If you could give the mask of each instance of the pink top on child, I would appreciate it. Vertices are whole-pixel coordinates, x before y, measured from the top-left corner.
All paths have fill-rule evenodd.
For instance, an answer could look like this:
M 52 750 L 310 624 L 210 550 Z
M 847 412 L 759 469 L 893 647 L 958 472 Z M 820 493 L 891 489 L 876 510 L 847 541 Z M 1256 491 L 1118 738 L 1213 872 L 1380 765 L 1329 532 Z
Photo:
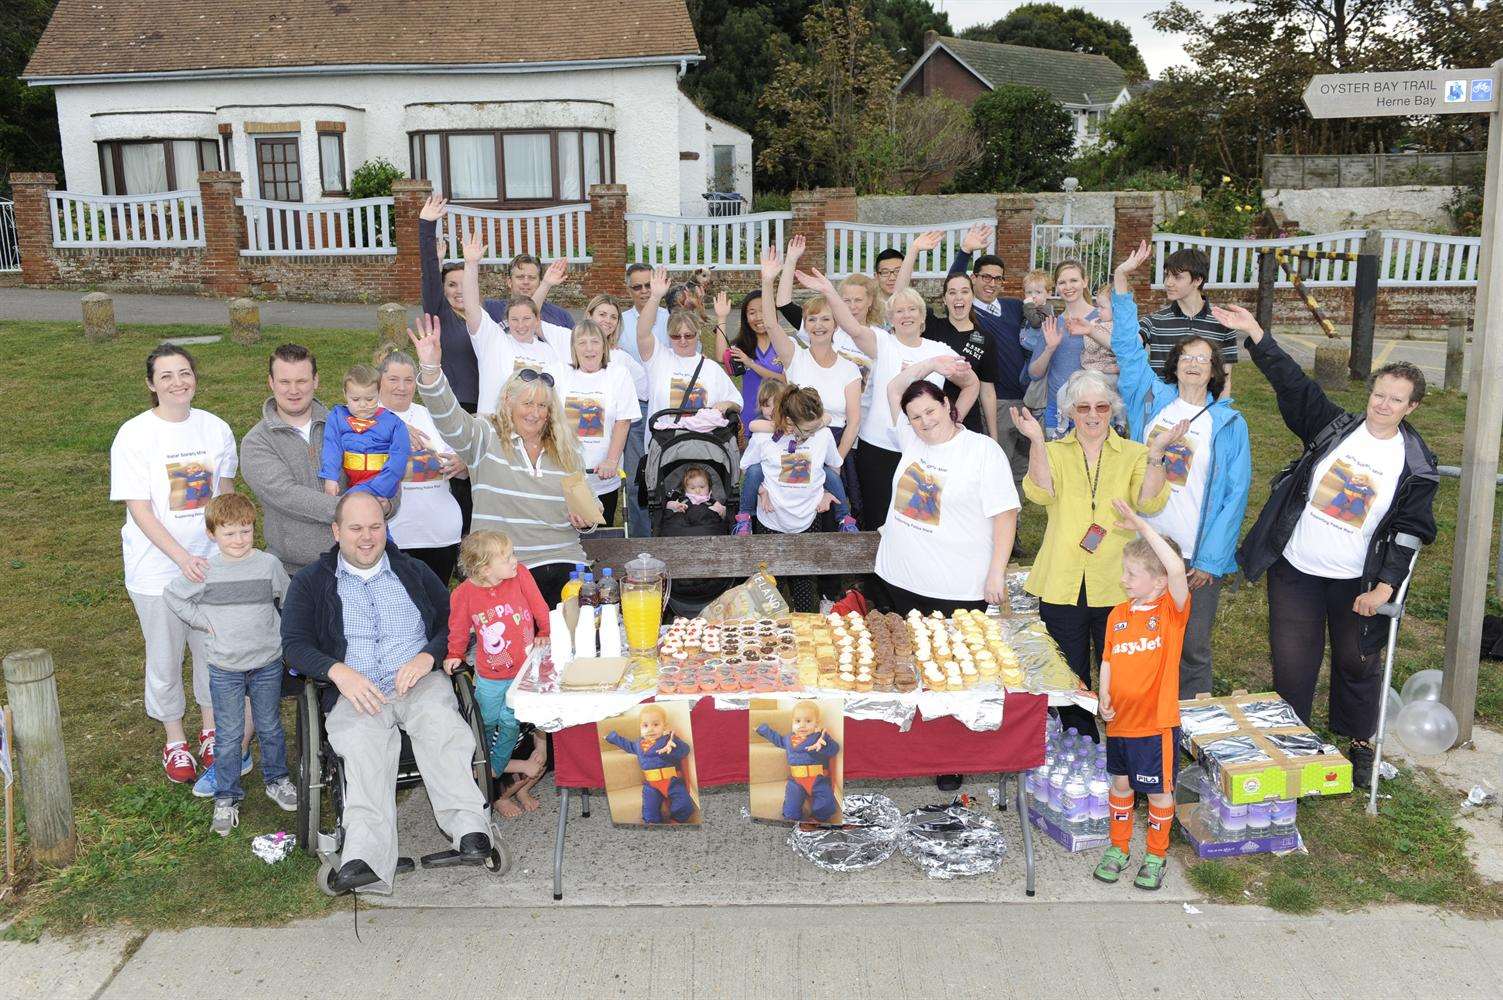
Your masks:
M 448 654 L 449 658 L 463 658 L 472 628 L 477 637 L 476 668 L 480 677 L 495 680 L 510 680 L 516 677 L 525 661 L 535 635 L 548 635 L 549 609 L 527 567 L 518 566 L 516 576 L 489 588 L 481 587 L 468 580 L 461 583 L 450 596 Z

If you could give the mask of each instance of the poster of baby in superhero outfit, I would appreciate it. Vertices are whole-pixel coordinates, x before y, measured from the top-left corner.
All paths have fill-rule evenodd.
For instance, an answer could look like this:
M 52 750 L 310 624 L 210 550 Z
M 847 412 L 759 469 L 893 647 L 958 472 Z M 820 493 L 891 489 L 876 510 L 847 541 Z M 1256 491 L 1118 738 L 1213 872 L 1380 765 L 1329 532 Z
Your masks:
M 694 410 L 701 409 L 708 405 L 708 389 L 702 384 L 697 383 L 691 393 L 685 399 L 685 391 L 689 386 L 690 376 L 676 375 L 671 379 L 669 400 L 678 408 Z
M 749 787 L 750 813 L 754 818 L 775 821 L 837 825 L 845 822 L 841 811 L 845 733 L 842 701 L 833 699 L 752 698 L 749 707 Z
M 586 396 L 569 396 L 565 402 L 566 419 L 576 428 L 577 436 L 581 439 L 601 439 L 605 433 L 604 408 L 597 398 Z
M 1378 491 L 1374 478 L 1346 459 L 1338 459 L 1332 465 L 1312 493 L 1311 505 L 1316 511 L 1353 528 L 1361 530 Z
M 941 518 L 941 497 L 944 483 L 937 474 L 927 469 L 919 461 L 913 461 L 904 471 L 898 482 L 893 501 L 893 511 L 921 524 L 937 525 Z
M 1172 486 L 1184 487 L 1188 482 L 1195 455 L 1192 439 L 1188 436 L 1166 447 L 1164 455 L 1164 463 L 1167 479 Z M 1155 438 L 1169 429 L 1166 425 L 1158 424 L 1150 431 L 1147 443 L 1151 445 Z
M 701 821 L 689 702 L 646 703 L 622 714 L 597 723 L 605 785 L 612 821 L 625 825 L 698 825 Z
M 203 508 L 213 496 L 213 472 L 203 462 L 191 461 L 167 463 L 166 469 L 170 484 L 168 507 L 172 511 L 188 511 Z

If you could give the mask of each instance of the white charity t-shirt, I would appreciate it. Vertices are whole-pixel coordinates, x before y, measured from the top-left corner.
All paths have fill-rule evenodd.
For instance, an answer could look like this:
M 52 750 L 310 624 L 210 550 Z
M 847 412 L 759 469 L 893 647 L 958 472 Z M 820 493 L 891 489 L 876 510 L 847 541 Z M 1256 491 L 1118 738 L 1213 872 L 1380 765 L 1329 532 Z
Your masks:
M 443 473 L 439 455 L 454 454 L 453 448 L 444 442 L 427 407 L 413 402 L 405 412 L 391 411 L 408 426 L 411 444 L 407 470 L 402 481 L 400 506 L 388 524 L 388 533 L 399 549 L 439 548 L 459 543 L 462 530 L 462 512 Z
M 616 423 L 622 420 L 633 421 L 641 415 L 630 373 L 624 365 L 618 365 L 613 351 L 610 365 L 590 373 L 574 368 L 565 368 L 556 387 L 568 422 L 576 431 L 585 468 L 589 471 L 587 481 L 597 496 L 609 495 L 621 487 L 618 467 L 617 474 L 601 479 L 592 473 L 606 457 Z
M 539 334 L 533 341 L 525 344 L 518 341 L 482 310 L 480 326 L 471 338 L 478 365 L 477 411 L 481 416 L 493 413 L 502 388 L 516 371 L 529 367 L 548 372 L 557 380 L 561 368 L 567 363 L 570 330 L 540 321 Z M 563 343 L 565 352 L 561 357 L 555 345 Z
M 648 399 L 648 382 L 645 367 L 633 355 L 618 347 L 611 350 L 610 357 L 610 366 L 623 368 L 629 375 L 638 401 Z
M 1213 426 L 1211 414 L 1202 406 L 1176 399 L 1162 410 L 1149 428 L 1146 443 L 1151 443 L 1156 436 L 1169 430 L 1181 420 L 1192 420 L 1185 436 L 1165 451 L 1166 472 L 1170 491 L 1168 502 L 1160 513 L 1143 516 L 1154 528 L 1177 543 L 1186 562 L 1192 559 L 1201 521 L 1211 457 Z
M 1369 542 L 1391 504 L 1404 468 L 1405 451 L 1402 432 L 1382 441 L 1371 434 L 1363 422 L 1314 467 L 1310 496 L 1283 555 L 1294 567 L 1307 574 L 1330 579 L 1350 579 L 1362 577 Z
M 624 350 L 634 361 L 645 366 L 645 361 L 641 358 L 637 337 L 637 328 L 640 311 L 633 305 L 622 314 L 620 332 L 620 349 Z M 654 319 L 653 333 L 660 349 L 667 350 L 670 346 L 667 329 L 669 311 L 660 305 Z M 638 400 L 644 400 L 648 398 L 644 393 Z
M 905 366 L 939 356 L 960 357 L 955 351 L 941 342 L 923 339 L 914 347 L 905 346 L 894 334 L 880 328 L 871 328 L 876 341 L 877 355 L 873 365 L 869 397 L 865 402 L 859 434 L 860 441 L 891 451 L 900 450 L 899 443 L 893 432 L 894 426 L 886 388 Z M 943 387 L 944 377 L 933 372 L 926 379 L 937 386 Z
M 649 404 L 646 416 L 650 419 L 653 414 L 670 407 L 697 409 L 729 402 L 740 406 L 741 392 L 719 364 L 699 353 L 688 357 L 679 356 L 670 349 L 658 346 L 647 363 Z M 685 403 L 683 394 L 702 357 L 705 362 L 701 368 L 691 398 Z M 644 425 L 644 440 L 650 440 L 652 427 Z
M 801 387 L 813 388 L 818 392 L 826 414 L 831 418 L 831 426 L 844 428 L 847 424 L 846 399 L 846 388 L 854 381 L 859 381 L 861 377 L 860 369 L 851 361 L 837 354 L 833 365 L 828 368 L 821 366 L 815 359 L 811 351 L 795 344 L 793 357 L 785 370 L 785 377 L 788 383 Z
M 207 558 L 215 549 L 205 525 L 204 508 L 217 491 L 219 482 L 233 480 L 239 467 L 234 435 L 226 422 L 211 413 L 194 408 L 183 421 L 168 421 L 148 410 L 125 422 L 119 429 L 110 449 L 110 497 L 111 501 L 149 500 L 154 514 L 178 543 L 191 554 Z M 128 511 L 121 532 L 125 585 L 130 592 L 155 597 L 181 573 L 177 565 L 150 541 Z
M 823 496 L 827 469 L 837 476 L 841 461 L 836 441 L 828 428 L 823 428 L 801 443 L 795 443 L 791 452 L 788 447 L 793 440 L 789 435 L 775 441 L 770 433 L 761 432 L 753 434 L 741 458 L 740 467 L 743 471 L 755 464 L 760 464 L 773 510 L 769 513 L 757 505 L 757 519 L 767 528 L 780 533 L 798 533 L 808 528 L 818 513 L 818 506 Z
M 978 600 L 983 598 L 993 547 L 991 517 L 1021 507 L 1006 457 L 994 439 L 962 428 L 950 441 L 935 446 L 924 443 L 906 420 L 895 428 L 902 452 L 892 484 L 892 502 L 881 535 L 875 566 L 876 574 L 899 587 L 927 597 L 946 600 Z

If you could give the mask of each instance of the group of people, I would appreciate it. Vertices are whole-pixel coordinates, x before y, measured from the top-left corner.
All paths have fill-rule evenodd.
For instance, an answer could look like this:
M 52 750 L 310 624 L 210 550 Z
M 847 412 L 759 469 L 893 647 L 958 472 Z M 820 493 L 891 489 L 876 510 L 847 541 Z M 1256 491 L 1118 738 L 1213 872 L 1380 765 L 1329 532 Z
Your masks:
M 234 828 L 254 733 L 268 795 L 284 809 L 297 807 L 275 706 L 283 663 L 329 686 L 328 737 L 347 763 L 346 842 L 336 888 L 389 887 L 397 862 L 391 789 L 401 728 L 408 732 L 437 817 L 463 863 L 480 863 L 490 851 L 487 805 L 469 767 L 474 745 L 446 677 L 473 653 L 492 771 L 510 778 L 497 813 L 538 807 L 526 790 L 543 773 L 545 740 L 525 733 L 506 706 L 506 691 L 583 552 L 579 537 L 600 522 L 570 505 L 569 484 L 583 479 L 611 524 L 626 482 L 622 518 L 635 537 L 652 530 L 635 482 L 655 414 L 669 409 L 737 430 L 744 441 L 739 504 L 691 469 L 671 507 L 722 520 L 724 533 L 877 530 L 881 536 L 867 598 L 885 609 L 931 613 L 1005 603 L 1022 496 L 1044 509 L 1047 527 L 1025 584 L 1067 662 L 1087 686 L 1096 662 L 1108 737 L 1149 741 L 1112 759 L 1132 789 L 1169 794 L 1178 699 L 1212 690 L 1211 638 L 1220 590 L 1230 574 L 1268 575 L 1273 684 L 1307 722 L 1327 637 L 1332 651 L 1330 728 L 1349 738 L 1356 781 L 1369 781 L 1381 680 L 1376 612 L 1403 582 L 1416 544 L 1434 540 L 1435 457 L 1405 419 L 1424 398 L 1425 377 L 1413 364 L 1391 363 L 1374 374 L 1365 413 L 1347 413 L 1325 396 L 1245 309 L 1207 302 L 1205 255 L 1182 249 L 1165 260 L 1165 305 L 1141 319 L 1129 278 L 1149 255 L 1140 245 L 1094 293 L 1078 261 L 1023 276 L 1024 298 L 1002 297 L 1003 260 L 983 251 L 991 231 L 973 226 L 943 283 L 938 314 L 910 283 L 918 254 L 939 244 L 935 233 L 878 256 L 875 275 L 833 280 L 799 265 L 803 240 L 763 250 L 760 288 L 744 298 L 734 333 L 730 297 L 637 263 L 626 269 L 626 301 L 597 295 L 578 320 L 546 299 L 567 268 L 523 256 L 511 261 L 506 301 L 481 296 L 479 234 L 462 243 L 463 263 L 449 263 L 436 234 L 447 204 L 435 196 L 422 208 L 423 314 L 407 338 L 343 374 L 343 403 L 325 408 L 314 354 L 296 343 L 279 346 L 268 359 L 269 399 L 238 448 L 226 422 L 192 405 L 199 372 L 187 349 L 163 344 L 146 358 L 152 408 L 123 424 L 111 449 L 111 499 L 125 503 L 124 577 L 146 641 L 145 710 L 163 725 L 165 773 L 215 801 L 214 831 Z M 1240 339 L 1276 392 L 1281 415 L 1302 444 L 1246 537 L 1241 532 L 1251 484 L 1250 432 L 1229 391 Z M 181 661 L 188 650 L 201 722 L 195 752 L 186 733 Z M 238 474 L 261 502 L 266 554 L 254 548 L 255 506 L 232 490 Z M 817 606 L 817 592 L 795 589 L 794 607 Z M 1080 730 L 1095 732 L 1090 714 L 1066 708 Z

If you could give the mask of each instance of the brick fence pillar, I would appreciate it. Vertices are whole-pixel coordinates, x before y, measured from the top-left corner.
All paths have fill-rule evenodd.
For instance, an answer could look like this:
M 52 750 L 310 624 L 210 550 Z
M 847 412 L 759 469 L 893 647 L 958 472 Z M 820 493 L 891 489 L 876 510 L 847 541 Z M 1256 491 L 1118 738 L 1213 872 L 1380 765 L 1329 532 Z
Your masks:
M 204 171 L 198 177 L 202 206 L 205 239 L 204 256 L 204 284 L 213 293 L 231 296 L 243 296 L 249 293 L 249 284 L 241 268 L 240 250 L 245 246 L 245 230 L 244 215 L 234 201 L 241 194 L 242 178 L 238 172 Z
M 1026 193 L 1005 193 L 998 195 L 996 206 L 996 230 L 995 235 L 996 251 L 1004 263 L 1004 294 L 1021 297 L 1023 276 L 1033 268 L 1032 253 L 1032 233 L 1036 206 L 1034 196 Z
M 54 173 L 12 173 L 9 178 L 13 191 L 14 213 L 23 282 L 29 285 L 55 284 L 59 279 L 59 272 L 52 254 L 52 217 L 48 193 L 56 189 L 57 181 Z
M 381 297 L 405 303 L 415 303 L 421 300 L 421 264 L 418 245 L 418 230 L 422 206 L 433 190 L 431 182 L 425 179 L 398 179 L 393 182 L 391 191 L 394 202 L 393 240 L 398 252 L 392 260 L 390 273 L 391 279 L 388 289 L 381 291 Z
M 1114 258 L 1112 266 L 1136 249 L 1140 241 L 1148 241 L 1151 247 L 1154 227 L 1154 196 L 1149 193 L 1119 193 L 1115 196 L 1114 215 Z M 1137 270 L 1131 278 L 1132 291 L 1141 308 L 1149 310 L 1153 271 L 1151 261 Z
M 828 195 L 832 189 L 818 189 L 813 191 L 795 190 L 790 194 L 790 207 L 793 217 L 786 236 L 802 235 L 806 243 L 806 248 L 800 265 L 806 272 L 810 267 L 824 270 L 827 264 L 826 257 L 825 226 Z
M 582 290 L 586 299 L 598 294 L 623 296 L 628 238 L 625 218 L 627 203 L 627 187 L 620 184 L 595 184 L 589 188 L 590 211 L 586 225 L 588 237 L 587 242 L 592 260 L 583 278 Z

